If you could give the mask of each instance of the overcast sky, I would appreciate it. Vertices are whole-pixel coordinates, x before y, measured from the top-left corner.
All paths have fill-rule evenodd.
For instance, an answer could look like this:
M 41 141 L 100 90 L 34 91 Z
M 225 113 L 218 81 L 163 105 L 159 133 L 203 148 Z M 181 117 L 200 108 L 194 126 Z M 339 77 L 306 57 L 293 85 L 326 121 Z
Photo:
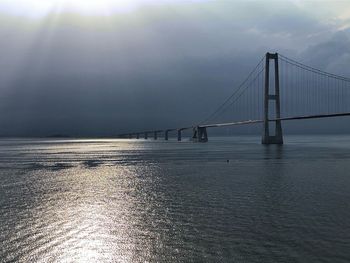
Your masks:
M 95 0 L 77 1 L 73 5 L 61 0 L 0 0 L 0 135 L 33 136 L 42 136 L 61 133 L 81 136 L 110 135 L 122 132 L 155 128 L 164 128 L 188 125 L 202 119 L 217 107 L 245 77 L 267 51 L 278 52 L 308 64 L 336 74 L 350 76 L 350 1 L 299 1 L 295 0 L 275 1 L 184 1 L 180 0 L 156 1 L 99 1 Z

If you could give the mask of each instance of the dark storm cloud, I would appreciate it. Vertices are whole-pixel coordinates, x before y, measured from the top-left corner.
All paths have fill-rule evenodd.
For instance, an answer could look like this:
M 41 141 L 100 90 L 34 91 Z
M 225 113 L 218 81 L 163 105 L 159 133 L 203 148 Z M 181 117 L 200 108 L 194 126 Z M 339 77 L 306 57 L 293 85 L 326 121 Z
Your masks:
M 125 14 L 102 20 L 63 16 L 56 19 L 35 20 L 2 16 L 0 28 L 0 81 L 1 85 L 0 106 L 1 135 L 42 135 L 62 133 L 76 135 L 110 135 L 126 131 L 189 125 L 206 117 L 244 78 L 266 51 L 277 51 L 292 57 L 302 58 L 326 69 L 331 68 L 336 70 L 349 59 L 349 39 L 347 31 L 338 32 L 337 28 L 313 17 L 303 10 L 288 2 L 276 4 L 272 8 L 264 2 L 209 2 L 177 6 L 173 5 L 140 9 L 130 14 Z M 342 73 L 350 73 L 346 68 Z
M 311 45 L 303 52 L 302 51 L 301 57 L 307 58 L 307 62 L 312 65 L 317 66 L 327 71 L 345 75 L 349 75 L 350 71 L 348 66 L 350 63 L 350 30 L 343 30 L 333 34 L 329 39 L 317 44 Z

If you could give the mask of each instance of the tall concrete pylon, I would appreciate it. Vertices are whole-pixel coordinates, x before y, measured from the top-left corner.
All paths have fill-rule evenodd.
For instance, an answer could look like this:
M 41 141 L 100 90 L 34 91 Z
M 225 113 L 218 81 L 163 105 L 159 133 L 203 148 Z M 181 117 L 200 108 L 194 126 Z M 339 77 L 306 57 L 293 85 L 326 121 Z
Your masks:
M 280 119 L 280 95 L 279 76 L 278 53 L 266 53 L 265 75 L 265 79 L 264 100 L 264 118 L 263 129 L 262 144 L 283 144 L 283 138 L 281 122 L 280 120 L 273 121 L 275 122 L 275 134 L 270 136 L 270 129 L 269 125 L 271 121 L 269 119 L 269 102 L 274 100 L 275 104 L 275 116 L 273 119 Z M 274 70 L 275 78 L 275 83 L 274 87 L 275 91 L 274 94 L 270 94 L 270 60 L 274 60 L 274 64 L 275 72 Z

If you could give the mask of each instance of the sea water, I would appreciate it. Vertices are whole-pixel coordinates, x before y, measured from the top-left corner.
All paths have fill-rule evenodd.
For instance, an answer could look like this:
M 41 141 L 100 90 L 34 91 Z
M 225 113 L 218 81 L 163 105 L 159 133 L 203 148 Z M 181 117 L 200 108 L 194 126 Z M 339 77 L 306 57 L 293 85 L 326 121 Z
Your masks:
M 224 138 L 210 138 L 209 143 L 200 143 L 153 140 L 81 139 L 0 139 L 0 262 L 338 262 L 350 262 L 350 136 L 286 136 L 284 146 L 261 146 L 259 137 L 247 136 Z

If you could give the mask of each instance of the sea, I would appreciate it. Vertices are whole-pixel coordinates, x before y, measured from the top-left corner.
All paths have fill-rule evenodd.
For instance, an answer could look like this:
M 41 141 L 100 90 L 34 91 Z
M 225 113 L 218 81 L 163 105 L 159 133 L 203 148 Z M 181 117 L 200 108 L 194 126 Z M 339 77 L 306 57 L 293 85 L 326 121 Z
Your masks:
M 260 136 L 209 137 L 209 143 L 178 142 L 174 140 L 98 139 L 26 139 L 16 138 L 0 140 L 0 262 L 198 262 L 350 262 L 350 135 L 291 135 L 286 137 L 284 146 L 262 145 Z

